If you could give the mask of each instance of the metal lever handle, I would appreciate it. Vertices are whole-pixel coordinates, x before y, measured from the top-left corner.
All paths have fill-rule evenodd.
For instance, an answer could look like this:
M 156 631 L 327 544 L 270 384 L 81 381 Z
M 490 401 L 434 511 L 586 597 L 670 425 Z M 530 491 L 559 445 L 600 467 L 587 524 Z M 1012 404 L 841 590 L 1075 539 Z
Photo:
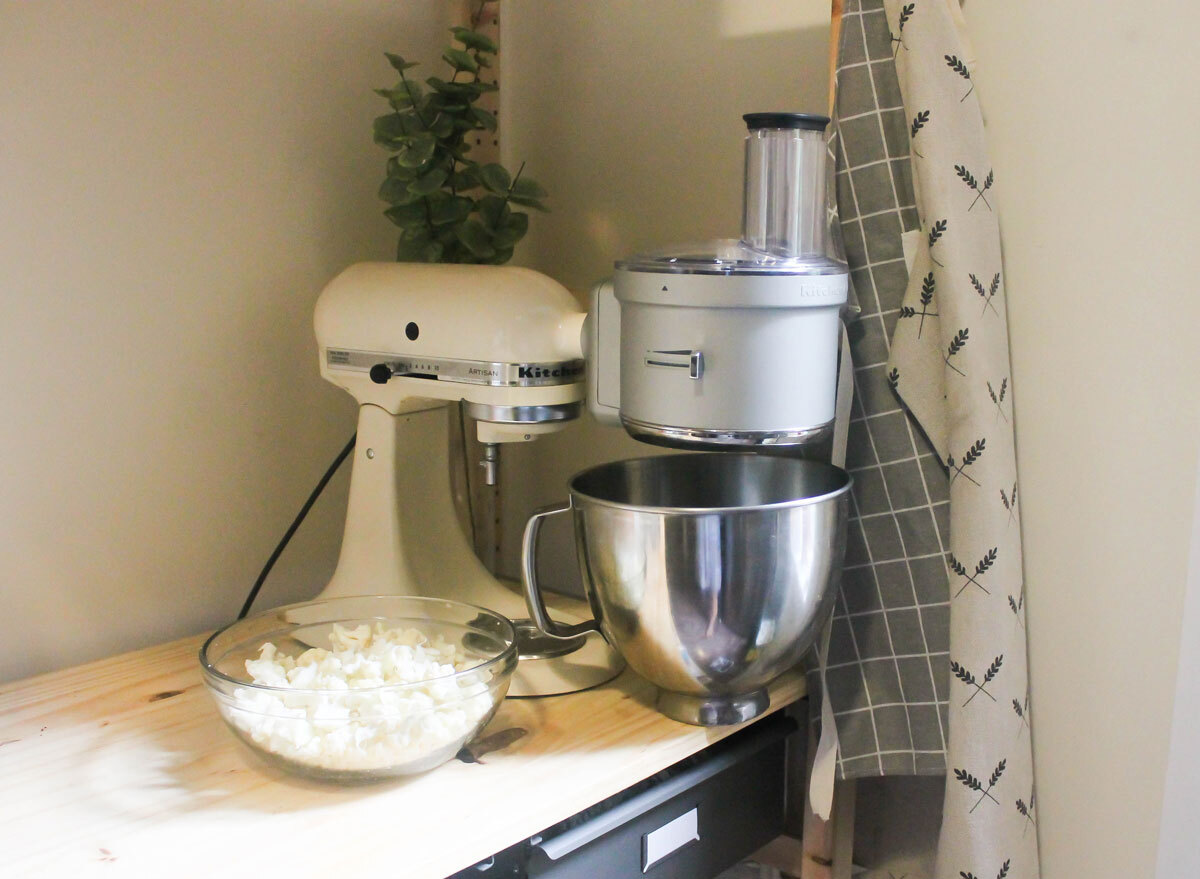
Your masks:
M 600 631 L 596 620 L 589 620 L 573 625 L 567 625 L 556 622 L 549 616 L 537 581 L 536 564 L 536 545 L 543 521 L 550 516 L 571 511 L 573 505 L 569 499 L 564 503 L 545 507 L 536 511 L 527 522 L 522 540 L 522 577 L 527 605 L 531 620 L 542 633 L 551 638 L 568 640 L 590 631 Z
M 660 367 L 680 368 L 687 369 L 689 378 L 696 380 L 702 378 L 704 367 L 704 359 L 701 351 L 692 349 L 679 349 L 677 350 L 655 350 L 647 352 L 644 358 L 645 365 Z

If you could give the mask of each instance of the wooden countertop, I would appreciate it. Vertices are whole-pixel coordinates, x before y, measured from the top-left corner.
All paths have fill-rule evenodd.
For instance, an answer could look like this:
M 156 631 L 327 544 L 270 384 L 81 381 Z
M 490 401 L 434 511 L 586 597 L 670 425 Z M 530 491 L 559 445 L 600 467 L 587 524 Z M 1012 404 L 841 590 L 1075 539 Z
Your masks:
M 730 734 L 736 727 L 705 729 L 677 723 L 652 710 L 653 687 L 629 671 L 604 688 L 566 696 L 506 701 L 483 735 L 515 727 L 528 733 L 473 765 L 454 760 L 424 775 L 369 786 L 339 787 L 293 778 L 262 763 L 225 728 L 200 678 L 197 652 L 203 638 L 189 638 L 0 687 L 0 872 L 5 876 L 71 877 L 298 876 L 378 875 L 418 879 L 440 879 L 580 811 Z M 770 688 L 774 708 L 804 696 L 804 676 L 793 671 Z

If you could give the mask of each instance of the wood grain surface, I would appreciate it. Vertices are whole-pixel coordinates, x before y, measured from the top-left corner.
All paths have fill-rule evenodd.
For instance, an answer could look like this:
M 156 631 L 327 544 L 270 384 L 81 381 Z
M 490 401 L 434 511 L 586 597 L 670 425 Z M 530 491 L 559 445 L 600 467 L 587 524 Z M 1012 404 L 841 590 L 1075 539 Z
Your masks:
M 610 685 L 588 692 L 537 700 L 507 700 L 481 738 L 515 729 L 490 741 L 504 746 L 469 764 L 456 759 L 424 775 L 366 786 L 342 787 L 294 778 L 264 764 L 225 728 L 201 680 L 197 655 L 202 638 L 190 638 L 0 687 L 0 875 L 50 877 L 328 876 L 366 874 L 407 879 L 440 879 L 549 826 L 698 751 L 737 728 L 704 729 L 673 722 L 652 709 L 653 688 L 628 670 Z M 804 676 L 794 671 L 771 687 L 773 708 L 803 696 Z

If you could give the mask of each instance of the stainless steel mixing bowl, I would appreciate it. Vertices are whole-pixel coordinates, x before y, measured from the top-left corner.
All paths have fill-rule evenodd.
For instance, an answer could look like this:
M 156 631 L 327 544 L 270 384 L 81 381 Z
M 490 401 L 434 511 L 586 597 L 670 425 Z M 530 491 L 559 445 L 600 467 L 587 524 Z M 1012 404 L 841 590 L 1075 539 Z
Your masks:
M 614 462 L 586 470 L 572 477 L 568 502 L 536 512 L 524 530 L 523 576 L 532 618 L 549 635 L 566 638 L 597 627 L 637 672 L 660 688 L 656 707 L 671 718 L 698 725 L 719 725 L 749 720 L 770 706 L 765 684 L 798 662 L 829 614 L 843 558 L 850 480 L 848 473 L 827 463 L 731 452 L 655 457 Z M 547 516 L 573 511 L 581 576 L 596 620 L 568 627 L 549 618 L 539 591 L 534 561 L 539 528 Z

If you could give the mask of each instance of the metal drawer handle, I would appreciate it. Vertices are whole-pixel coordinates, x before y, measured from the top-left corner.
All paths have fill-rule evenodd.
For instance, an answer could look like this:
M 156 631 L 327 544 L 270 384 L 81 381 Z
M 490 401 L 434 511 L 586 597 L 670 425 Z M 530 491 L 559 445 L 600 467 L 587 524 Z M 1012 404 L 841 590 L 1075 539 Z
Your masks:
M 704 359 L 701 351 L 692 349 L 681 349 L 677 350 L 658 350 L 648 351 L 644 358 L 645 365 L 650 366 L 688 369 L 689 378 L 696 380 L 701 378 L 704 370 Z

